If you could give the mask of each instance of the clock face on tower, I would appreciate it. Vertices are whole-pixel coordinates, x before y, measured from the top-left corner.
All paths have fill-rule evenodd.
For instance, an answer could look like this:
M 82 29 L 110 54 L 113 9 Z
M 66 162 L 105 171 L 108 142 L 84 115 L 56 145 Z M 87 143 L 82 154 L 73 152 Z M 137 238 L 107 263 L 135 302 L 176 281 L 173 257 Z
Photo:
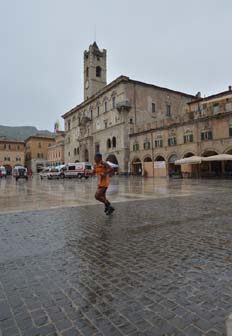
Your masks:
M 88 89 L 89 87 L 89 83 L 87 79 L 85 83 L 85 88 Z

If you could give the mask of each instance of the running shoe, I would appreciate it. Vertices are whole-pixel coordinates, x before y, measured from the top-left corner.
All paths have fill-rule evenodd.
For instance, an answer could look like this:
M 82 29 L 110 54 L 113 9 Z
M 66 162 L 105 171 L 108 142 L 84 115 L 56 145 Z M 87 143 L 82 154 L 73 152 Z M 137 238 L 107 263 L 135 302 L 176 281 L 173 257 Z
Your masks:
M 106 215 L 108 215 L 112 214 L 115 210 L 112 206 L 109 206 L 106 212 Z

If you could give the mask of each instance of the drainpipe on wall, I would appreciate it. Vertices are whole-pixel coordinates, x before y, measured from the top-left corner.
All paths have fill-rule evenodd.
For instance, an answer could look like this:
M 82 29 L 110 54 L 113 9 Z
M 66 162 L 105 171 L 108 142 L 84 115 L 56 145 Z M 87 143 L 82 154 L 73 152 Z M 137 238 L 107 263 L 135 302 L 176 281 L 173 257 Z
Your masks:
M 152 154 L 152 165 L 153 177 L 154 179 L 154 153 L 153 138 L 153 133 L 151 130 L 151 138 L 152 148 L 151 146 Z
M 135 115 L 134 113 L 135 120 L 134 123 L 136 127 L 137 121 L 137 114 L 136 107 L 137 109 L 136 104 L 136 85 L 134 82 L 134 111 Z

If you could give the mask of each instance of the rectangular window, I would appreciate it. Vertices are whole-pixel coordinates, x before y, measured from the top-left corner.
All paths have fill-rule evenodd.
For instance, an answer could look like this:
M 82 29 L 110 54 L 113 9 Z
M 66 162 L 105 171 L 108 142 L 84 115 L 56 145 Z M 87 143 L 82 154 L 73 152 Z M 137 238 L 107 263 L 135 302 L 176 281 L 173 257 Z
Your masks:
M 138 145 L 137 143 L 133 145 L 133 151 L 138 151 L 139 149 L 139 143 Z
M 232 137 L 232 127 L 230 127 L 229 130 L 229 136 Z
M 213 114 L 215 114 L 219 113 L 219 104 L 217 103 L 216 102 L 213 106 Z
M 68 131 L 70 131 L 71 127 L 71 120 L 68 120 Z
M 43 157 L 43 153 L 37 153 L 37 157 L 38 159 L 42 159 Z
M 163 143 L 162 139 L 159 139 L 155 140 L 155 145 L 156 149 L 158 147 L 163 147 Z
M 201 139 L 202 141 L 207 140 L 212 140 L 213 136 L 212 131 L 204 131 L 206 132 L 201 132 Z
M 168 146 L 173 146 L 177 144 L 176 137 L 171 137 L 173 138 L 168 138 Z
M 114 110 L 116 106 L 115 102 L 116 100 L 114 96 L 112 99 L 112 106 Z
M 155 103 L 152 103 L 152 113 L 155 113 L 156 112 L 156 108 Z
M 167 117 L 171 117 L 171 106 L 172 105 L 168 104 L 166 106 L 166 115 Z
M 232 103 L 226 103 L 225 106 L 225 111 L 227 112 L 231 112 L 232 110 Z
M 107 112 L 107 102 L 105 102 L 105 112 Z
M 189 135 L 184 135 L 184 143 L 194 142 L 193 141 L 193 134 L 187 134 Z
M 11 145 L 9 144 L 5 144 L 4 147 L 5 149 L 10 150 L 11 149 Z
M 97 116 L 99 116 L 100 112 L 100 106 L 97 106 Z
M 150 149 L 150 142 L 148 141 L 146 142 L 144 142 L 144 149 L 146 150 Z
M 42 144 L 40 143 L 38 143 L 38 148 L 42 148 Z

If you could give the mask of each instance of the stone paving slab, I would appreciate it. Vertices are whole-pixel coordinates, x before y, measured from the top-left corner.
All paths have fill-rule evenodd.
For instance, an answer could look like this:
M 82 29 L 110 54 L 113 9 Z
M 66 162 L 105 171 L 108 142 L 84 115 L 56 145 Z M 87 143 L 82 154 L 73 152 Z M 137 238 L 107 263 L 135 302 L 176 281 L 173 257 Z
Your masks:
M 172 198 L 118 203 L 115 214 L 109 218 L 104 215 L 102 206 L 98 205 L 0 215 L 0 330 L 4 336 L 38 336 L 105 335 L 109 336 L 120 335 L 190 336 L 199 335 L 210 336 L 225 335 L 225 319 L 232 310 L 232 212 L 230 190 L 223 192 L 194 195 L 190 197 Z

